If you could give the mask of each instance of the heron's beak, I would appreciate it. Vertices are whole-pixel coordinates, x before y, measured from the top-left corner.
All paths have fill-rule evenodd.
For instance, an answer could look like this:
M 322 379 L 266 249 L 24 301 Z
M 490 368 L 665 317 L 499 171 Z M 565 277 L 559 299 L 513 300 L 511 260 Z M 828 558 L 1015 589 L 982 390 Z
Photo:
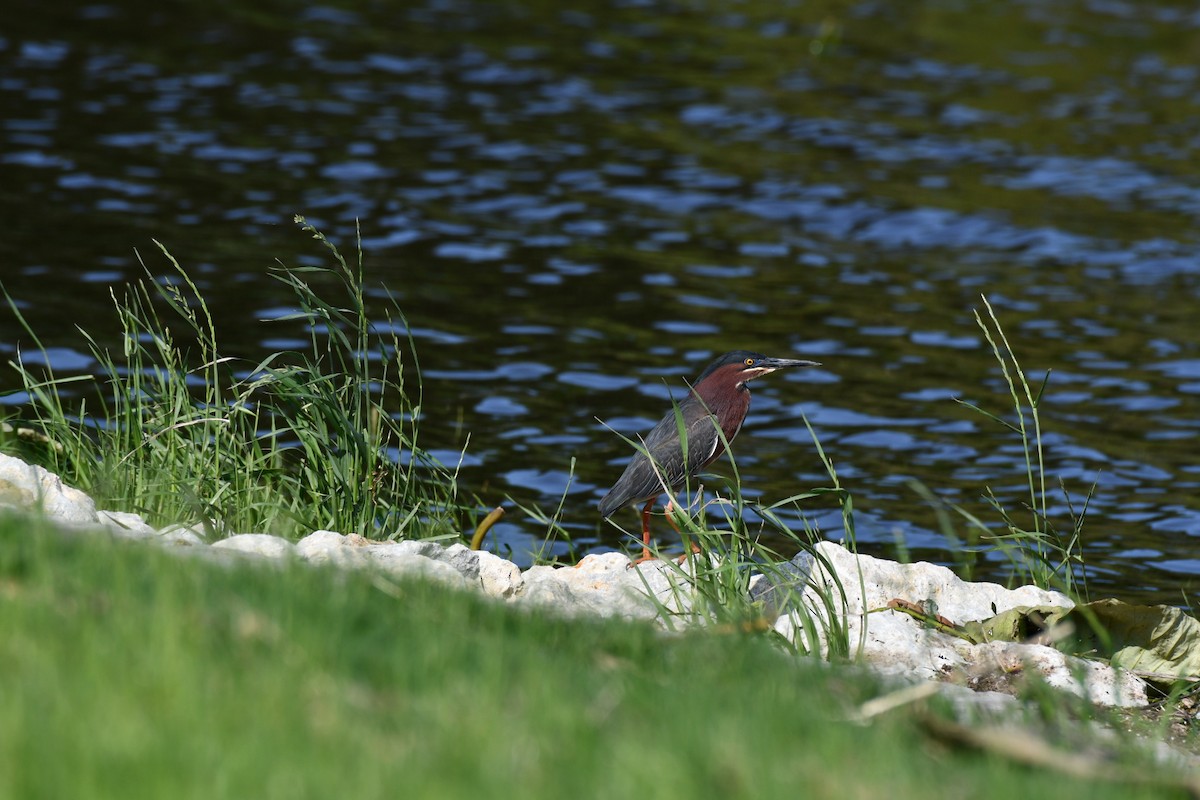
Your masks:
M 744 381 L 753 380 L 772 373 L 780 369 L 795 367 L 810 367 L 821 366 L 818 362 L 803 360 L 771 358 L 766 357 L 761 360 L 757 366 L 747 368 L 744 373 Z
M 811 367 L 822 366 L 819 362 L 804 360 L 772 358 L 762 358 L 759 368 L 764 370 L 763 375 L 780 369 L 796 367 Z
M 771 358 L 762 358 L 759 364 L 746 370 L 747 380 L 752 380 L 772 373 L 780 369 L 795 367 L 810 367 L 821 366 L 818 362 L 803 360 Z

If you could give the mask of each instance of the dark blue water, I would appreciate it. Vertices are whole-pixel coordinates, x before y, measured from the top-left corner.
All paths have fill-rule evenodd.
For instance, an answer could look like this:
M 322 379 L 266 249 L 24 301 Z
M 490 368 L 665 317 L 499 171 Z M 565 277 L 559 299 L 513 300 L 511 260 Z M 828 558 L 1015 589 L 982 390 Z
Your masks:
M 360 223 L 369 281 L 396 293 L 415 330 L 425 378 L 424 443 L 460 469 L 463 488 L 486 503 L 562 508 L 560 521 L 580 549 L 623 545 L 621 532 L 597 521 L 594 507 L 630 452 L 617 435 L 645 432 L 669 406 L 669 392 L 723 350 L 742 348 L 821 361 L 823 368 L 763 379 L 735 451 L 745 493 L 769 503 L 828 481 L 802 420 L 807 415 L 854 499 L 864 548 L 891 555 L 901 540 L 914 556 L 953 564 L 956 553 L 913 481 L 993 523 L 998 519 L 981 498 L 987 486 L 1025 521 L 1025 461 L 1014 435 L 953 401 L 960 397 L 1006 415 L 1007 387 L 973 316 L 988 296 L 1031 380 L 1051 371 L 1042 406 L 1051 515 L 1065 527 L 1083 502 L 1094 483 L 1083 532 L 1095 590 L 1141 600 L 1188 603 L 1200 577 L 1200 350 L 1197 346 L 1200 70 L 1195 64 L 1200 14 L 1168 4 L 851 2 L 787 9 L 773 3 L 674 5 L 649 1 L 574 5 L 429 3 L 393 8 L 353 2 L 312 7 L 121 3 L 46 7 L 18 2 L 0 33 L 0 276 L 48 342 L 58 370 L 91 368 L 77 323 L 102 337 L 116 332 L 108 288 L 141 275 L 137 252 L 154 272 L 167 271 L 151 240 L 163 241 L 201 283 L 230 354 L 257 360 L 288 335 L 261 323 L 290 302 L 267 269 L 319 260 L 321 253 L 290 221 L 301 212 L 350 252 Z M 546 525 L 512 512 L 497 529 L 499 543 L 520 556 L 542 540 Z M 836 511 L 817 503 L 809 514 L 830 535 L 841 535 Z M 14 319 L 0 318 L 0 348 L 10 358 L 20 337 Z

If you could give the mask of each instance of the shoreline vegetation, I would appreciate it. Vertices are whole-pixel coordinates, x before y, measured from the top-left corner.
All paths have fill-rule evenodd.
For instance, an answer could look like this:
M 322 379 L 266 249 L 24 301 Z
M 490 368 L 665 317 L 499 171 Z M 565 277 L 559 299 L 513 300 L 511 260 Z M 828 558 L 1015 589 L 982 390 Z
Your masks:
M 62 536 L 58 525 L 20 516 L 0 518 L 2 681 L 15 698 L 0 715 L 0 764 L 12 796 L 116 796 L 122 775 L 136 777 L 148 796 L 324 796 L 330 793 L 452 795 L 468 791 L 550 797 L 569 789 L 624 797 L 669 780 L 663 796 L 692 796 L 721 785 L 729 797 L 808 788 L 815 797 L 857 792 L 904 797 L 1007 795 L 1117 797 L 1200 796 L 1193 770 L 1195 669 L 1166 675 L 1153 699 L 1132 710 L 1102 707 L 1054 687 L 1027 663 L 1012 662 L 1026 680 L 979 682 L 1018 698 L 998 717 L 936 692 L 925 695 L 857 665 L 868 662 L 868 615 L 886 609 L 923 639 L 962 637 L 963 620 L 925 595 L 869 600 L 880 577 L 840 565 L 842 551 L 857 565 L 853 497 L 809 425 L 830 482 L 766 506 L 743 500 L 735 471 L 727 497 L 672 511 L 691 559 L 633 571 L 616 554 L 590 559 L 581 574 L 615 587 L 623 603 L 639 580 L 657 623 L 544 613 L 569 595 L 582 598 L 562 567 L 535 566 L 523 574 L 503 559 L 461 546 L 489 510 L 420 445 L 421 389 L 416 349 L 394 297 L 383 313 L 368 313 L 360 252 L 353 263 L 299 216 L 296 222 L 327 249 L 334 266 L 281 268 L 274 275 L 294 294 L 295 310 L 277 321 L 306 329 L 308 344 L 246 365 L 222 353 L 213 317 L 196 286 L 163 245 L 169 278 L 147 277 L 113 298 L 122 333 L 119 354 L 82 332 L 99 369 L 95 378 L 56 375 L 35 331 L 25 326 L 38 355 L 14 360 L 26 403 L 0 441 L 0 450 L 50 470 L 6 482 L 5 503 L 49 511 L 48 498 L 65 486 L 91 501 L 112 536 Z M 964 403 L 1017 437 L 1025 457 L 1029 498 L 1021 509 L 1008 509 L 985 487 L 993 521 L 941 504 L 944 537 L 955 546 L 958 576 L 970 580 L 979 554 L 994 549 L 1010 564 L 1011 582 L 1057 591 L 1101 644 L 1063 669 L 1082 686 L 1100 653 L 1118 653 L 1111 622 L 1090 610 L 1082 534 L 1089 498 L 1050 502 L 1038 408 L 1047 381 L 1029 382 L 987 298 L 977 317 L 1010 393 L 1005 413 Z M 831 533 L 785 523 L 812 501 L 841 508 L 843 550 L 825 541 Z M 229 540 L 222 558 L 184 559 L 112 543 L 111 538 L 150 539 L 209 554 Z M 524 615 L 460 591 L 452 572 L 504 599 L 543 593 Z M 1016 637 L 1040 647 L 1072 635 L 1049 624 Z M 747 509 L 792 550 L 769 549 L 742 515 Z M 556 513 L 517 506 L 557 533 Z M 361 753 L 370 753 L 372 768 L 342 782 Z M 83 731 L 103 727 L 112 734 L 96 739 L 72 730 L 72 708 Z M 1146 744 L 1169 739 L 1180 748 L 1165 755 Z M 82 766 L 69 772 L 50 768 L 60 757 Z M 796 554 L 807 557 L 810 571 L 797 580 Z M 302 561 L 355 569 L 307 570 Z M 785 588 L 765 599 L 762 585 Z M 790 640 L 777 626 L 789 617 Z
M 21 351 L 14 363 L 27 401 L 22 410 L 36 435 L 13 440 L 16 455 L 27 455 L 107 506 L 139 513 L 155 524 L 201 524 L 217 535 L 259 529 L 290 538 L 324 527 L 396 538 L 451 537 L 480 510 L 474 498 L 460 498 L 456 473 L 426 452 L 420 445 L 421 374 L 403 314 L 392 298 L 369 317 L 361 260 L 350 264 L 324 236 L 297 216 L 298 225 L 326 248 L 333 266 L 278 268 L 271 274 L 293 293 L 295 308 L 270 323 L 302 329 L 308 347 L 274 352 L 255 365 L 229 356 L 222 349 L 213 316 L 197 286 L 166 248 L 156 243 L 169 268 L 160 278 L 142 261 L 147 277 L 111 295 L 120 327 L 121 352 L 113 352 L 86 331 L 80 331 L 97 366 L 94 376 L 58 376 L 36 330 L 31 330 L 11 296 L 7 303 L 29 335 L 34 356 Z
M 0 444 L 4 451 L 42 465 L 107 507 L 138 513 L 156 527 L 174 523 L 202 526 L 212 536 L 255 530 L 294 539 L 321 528 L 359 532 L 369 538 L 456 541 L 469 529 L 485 533 L 490 507 L 459 485 L 457 469 L 440 461 L 421 446 L 420 423 L 424 413 L 421 368 L 403 310 L 386 288 L 381 309 L 368 309 L 361 242 L 352 261 L 300 215 L 294 222 L 322 246 L 331 266 L 276 267 L 271 274 L 293 294 L 295 307 L 267 322 L 307 338 L 307 347 L 276 351 L 254 364 L 224 353 L 214 318 L 198 286 L 164 245 L 154 242 L 168 267 L 161 276 L 141 261 L 147 277 L 110 294 L 120 328 L 118 352 L 88 331 L 79 332 L 97 368 L 92 374 L 57 375 L 45 346 L 6 291 L 6 304 L 30 337 L 10 364 L 22 387 L 8 393 L 17 413 Z M 1028 500 L 1009 510 L 988 486 L 981 492 L 997 518 L 991 522 L 964 508 L 946 503 L 931 488 L 915 484 L 911 489 L 939 511 L 940 527 L 962 577 L 971 579 L 981 552 L 997 551 L 1009 565 L 1009 581 L 1027 582 L 1087 599 L 1082 530 L 1091 493 L 1079 504 L 1063 489 L 1064 523 L 1055 520 L 1044 462 L 1039 405 L 1050 373 L 1035 387 L 1027 378 L 986 296 L 976 317 L 1008 388 L 1010 410 L 995 412 L 963 399 L 956 401 L 1015 435 L 1025 459 Z M 855 548 L 854 501 L 810 423 L 804 420 L 830 483 L 762 506 L 743 500 L 736 460 L 726 495 L 704 504 L 672 503 L 686 544 L 736 553 L 746 561 L 785 560 L 792 555 L 765 550 L 741 517 L 748 508 L 794 549 L 833 535 L 808 525 L 802 503 L 831 503 L 842 511 L 840 538 Z M 558 514 L 508 498 L 514 508 L 546 526 L 547 538 L 570 543 L 570 533 L 557 523 Z M 678 495 L 692 498 L 700 486 L 689 483 Z M 802 528 L 795 531 L 785 519 L 799 518 Z

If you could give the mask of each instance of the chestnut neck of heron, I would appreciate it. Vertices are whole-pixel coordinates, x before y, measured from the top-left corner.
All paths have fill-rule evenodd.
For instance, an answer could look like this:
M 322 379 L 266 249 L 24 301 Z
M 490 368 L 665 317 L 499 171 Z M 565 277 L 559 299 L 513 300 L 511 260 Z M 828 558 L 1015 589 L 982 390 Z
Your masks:
M 692 390 L 708 410 L 719 422 L 727 440 L 731 441 L 740 429 L 749 408 L 751 395 L 746 383 L 747 376 L 737 364 L 715 371 Z

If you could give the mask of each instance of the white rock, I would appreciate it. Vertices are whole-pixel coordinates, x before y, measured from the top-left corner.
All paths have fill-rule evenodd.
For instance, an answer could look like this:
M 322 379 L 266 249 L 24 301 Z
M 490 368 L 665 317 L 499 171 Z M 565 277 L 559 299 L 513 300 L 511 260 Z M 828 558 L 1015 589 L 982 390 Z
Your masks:
M 508 598 L 514 595 L 523 583 L 520 569 L 514 564 L 485 551 L 473 551 L 460 543 L 456 543 L 446 546 L 433 541 L 405 540 L 398 542 L 371 543 L 367 546 L 368 552 L 378 560 L 397 563 L 406 558 L 421 558 L 432 560 L 452 569 L 464 579 L 464 585 L 480 588 L 489 596 Z M 425 575 L 431 576 L 435 574 L 432 567 L 422 566 Z M 444 574 L 447 582 L 453 583 L 447 574 L 439 570 L 436 574 Z M 392 571 L 399 568 L 385 564 Z
M 374 542 L 356 534 L 346 536 L 330 531 L 316 531 L 297 543 L 295 553 L 311 564 L 328 564 L 345 568 L 375 568 L 394 576 L 418 576 L 457 588 L 467 588 L 472 584 L 453 565 L 422 554 L 428 552 L 439 556 L 444 549 L 436 543 L 407 541 L 397 542 Z
M 166 527 L 157 533 L 157 541 L 161 544 L 166 544 L 180 546 L 200 546 L 206 544 L 206 531 L 201 525 L 194 525 L 176 524 Z
M 959 719 L 1009 718 L 1024 711 L 1024 705 L 1013 695 L 995 691 L 976 691 L 964 686 L 948 683 L 939 683 L 938 694 L 950 701 Z
M 600 615 L 664 621 L 659 612 L 665 608 L 676 614 L 690 607 L 691 591 L 683 574 L 676 566 L 663 562 L 648 562 L 633 568 L 628 557 L 620 552 L 588 555 L 573 567 L 552 568 L 547 566 L 535 566 L 525 572 L 523 588 L 513 599 L 519 604 L 546 607 L 568 615 L 588 613 Z
M 825 651 L 832 632 L 843 629 L 853 657 L 860 652 L 864 662 L 883 672 L 921 679 L 968 681 L 987 674 L 1012 675 L 1014 670 L 1036 672 L 1051 683 L 1108 705 L 1137 705 L 1146 703 L 1145 685 L 1132 675 L 1117 672 L 1107 665 L 1067 656 L 1051 648 L 1017 643 L 974 645 L 962 639 L 927 628 L 905 613 L 887 609 L 888 600 L 901 599 L 920 605 L 932 600 L 938 614 L 957 624 L 985 619 L 1021 605 L 1073 606 L 1067 596 L 1028 585 L 1012 591 L 992 583 L 967 583 L 945 568 L 927 563 L 901 564 L 851 553 L 829 541 L 816 545 L 816 557 L 806 551 L 793 559 L 791 568 L 772 578 L 773 588 L 763 588 L 759 595 L 775 606 L 790 605 L 792 610 L 777 619 L 775 630 L 800 647 Z M 818 587 L 833 599 L 833 616 L 821 599 Z M 785 594 L 789 585 L 795 594 L 805 585 L 799 602 Z
M 388 574 L 399 577 L 407 577 L 416 576 L 455 588 L 467 589 L 473 586 L 466 578 L 449 564 L 419 555 L 396 553 L 374 558 L 374 564 Z
M 1051 686 L 1068 691 L 1101 705 L 1112 706 L 1144 706 L 1148 704 L 1146 684 L 1132 673 L 1115 670 L 1107 664 L 1069 656 L 1049 646 L 1008 642 L 991 642 L 979 645 L 970 645 L 963 641 L 962 649 L 972 670 L 977 672 L 984 668 L 1003 675 L 1016 675 L 1023 671 L 1037 673 Z
M 162 534 L 158 537 L 158 543 L 165 545 L 192 547 L 202 546 L 207 543 L 193 531 L 187 528 L 177 528 Z
M 94 501 L 83 492 L 63 484 L 60 478 L 39 466 L 31 465 L 11 456 L 0 454 L 0 504 L 25 509 L 38 510 L 51 519 L 71 524 L 95 524 L 98 520 Z
M 514 602 L 519 605 L 539 608 L 569 615 L 581 605 L 567 583 L 553 578 L 553 568 L 535 566 L 525 572 L 521 593 L 514 598 Z
M 480 551 L 473 551 L 461 543 L 455 543 L 440 549 L 440 554 L 433 556 L 436 560 L 446 563 L 457 571 L 470 582 L 477 583 L 480 577 Z
M 585 581 L 597 580 L 604 582 L 624 578 L 628 573 L 632 563 L 628 556 L 623 553 L 614 551 L 605 553 L 587 555 L 573 567 L 565 568 L 564 572 L 574 580 Z
M 407 554 L 418 555 L 433 559 L 441 559 L 445 548 L 437 542 L 426 540 L 401 540 L 393 542 L 376 542 L 376 546 L 398 548 Z
M 816 576 L 828 586 L 833 585 L 820 561 L 825 559 L 842 581 L 852 613 L 883 607 L 893 598 L 900 598 L 919 603 L 932 600 L 937 606 L 938 612 L 958 623 L 985 619 L 1015 607 L 1026 605 L 1047 605 L 1073 607 L 1073 602 L 1065 595 L 1031 586 L 1011 590 L 994 583 L 964 581 L 947 568 L 923 562 L 904 564 L 852 553 L 834 542 L 821 542 L 816 545 Z M 803 551 L 791 561 L 801 574 L 813 574 L 814 555 Z M 860 591 L 865 586 L 866 595 Z
M 267 534 L 237 534 L 213 543 L 213 548 L 246 554 L 250 554 L 272 559 L 282 559 L 295 555 L 297 550 L 296 545 L 284 538 Z
M 97 511 L 98 521 L 102 527 L 109 531 L 116 537 L 126 539 L 147 539 L 156 536 L 158 532 L 151 526 L 138 514 L 126 512 L 106 511 Z
M 404 541 L 364 544 L 361 549 L 367 556 L 372 565 L 394 576 L 418 576 L 458 588 L 468 588 L 473 585 L 478 585 L 477 572 L 475 581 L 471 581 L 450 563 L 423 555 L 422 552 L 435 552 L 421 545 L 428 545 L 434 543 Z M 438 550 L 443 549 L 434 544 Z
M 502 599 L 511 598 L 521 590 L 524 580 L 520 569 L 513 563 L 486 551 L 476 551 L 480 582 L 482 589 L 486 595 Z
M 370 562 L 368 555 L 362 548 L 352 546 L 343 535 L 332 531 L 320 530 L 306 536 L 296 544 L 296 554 L 305 561 L 316 565 L 325 564 L 351 568 L 367 566 Z
M 460 543 L 456 543 L 446 546 L 434 541 L 418 540 L 404 540 L 396 542 L 371 543 L 371 548 L 394 548 L 407 555 L 416 555 L 443 563 L 453 568 L 471 584 L 478 583 L 480 575 L 479 556 L 478 551 L 473 551 Z

